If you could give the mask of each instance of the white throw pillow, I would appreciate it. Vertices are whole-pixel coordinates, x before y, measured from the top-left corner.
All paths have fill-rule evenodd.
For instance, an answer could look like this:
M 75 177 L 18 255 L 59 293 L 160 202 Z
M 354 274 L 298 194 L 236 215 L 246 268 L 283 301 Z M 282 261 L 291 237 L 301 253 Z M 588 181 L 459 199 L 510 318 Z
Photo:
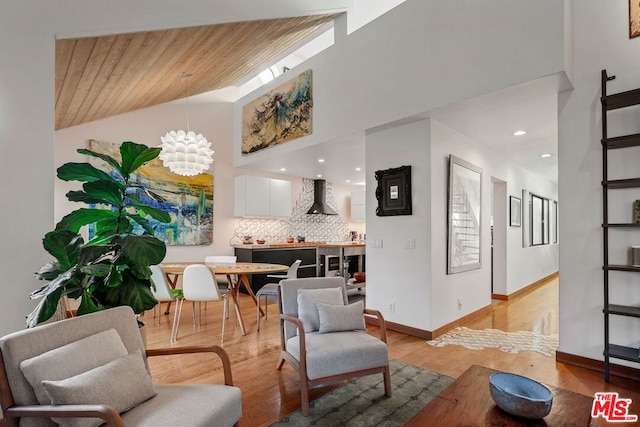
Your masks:
M 364 309 L 364 304 L 361 300 L 349 305 L 335 305 L 320 303 L 317 304 L 319 319 L 319 333 L 339 332 L 343 331 L 362 330 L 366 329 L 363 315 Z
M 304 327 L 305 333 L 311 332 L 319 330 L 320 324 L 318 313 L 317 304 L 321 303 L 339 305 L 344 305 L 344 300 L 342 288 L 336 288 L 308 289 L 299 289 L 297 298 L 298 308 L 298 317 L 302 322 Z
M 106 364 L 72 377 L 58 381 L 43 380 L 42 384 L 52 405 L 79 404 L 102 404 L 110 406 L 120 413 L 128 410 L 156 395 L 151 379 L 146 369 L 140 350 L 114 360 Z M 69 427 L 95 427 L 104 423 L 100 418 L 64 418 L 52 417 L 52 420 L 62 426 Z
M 115 359 L 129 354 L 118 333 L 115 329 L 108 329 L 49 351 L 21 362 L 19 367 L 32 387 L 39 403 L 43 405 L 52 404 L 42 386 L 42 380 L 60 380 L 74 376 L 110 362 Z

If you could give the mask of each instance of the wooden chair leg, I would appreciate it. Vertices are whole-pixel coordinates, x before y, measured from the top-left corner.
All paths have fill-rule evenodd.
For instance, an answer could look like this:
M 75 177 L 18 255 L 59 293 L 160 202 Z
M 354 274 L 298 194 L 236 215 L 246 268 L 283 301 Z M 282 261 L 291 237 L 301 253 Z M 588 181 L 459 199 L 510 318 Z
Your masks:
M 184 301 L 184 299 L 180 299 L 177 303 L 177 307 L 175 310 L 174 317 L 174 321 L 172 326 L 172 330 L 170 342 L 174 342 L 177 341 L 178 330 L 179 326 L 179 322 Z
M 383 374 L 384 381 L 385 395 L 388 397 L 392 397 L 392 389 L 390 377 L 389 366 L 387 366 Z
M 301 396 L 301 409 L 302 415 L 306 417 L 307 416 L 309 415 L 309 405 L 308 388 L 308 384 L 305 377 L 304 379 L 301 374 L 300 378 Z
M 221 341 L 221 345 L 224 341 L 224 336 L 226 324 L 226 322 L 228 315 L 227 311 L 228 309 L 228 303 L 227 305 L 228 298 L 223 299 L 223 311 L 222 328 Z

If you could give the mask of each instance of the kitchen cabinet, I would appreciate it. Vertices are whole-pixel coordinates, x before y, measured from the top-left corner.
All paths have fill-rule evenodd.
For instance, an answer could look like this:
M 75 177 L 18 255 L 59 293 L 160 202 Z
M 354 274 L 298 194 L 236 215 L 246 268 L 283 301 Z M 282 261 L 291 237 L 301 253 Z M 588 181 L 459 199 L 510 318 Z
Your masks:
M 236 176 L 234 182 L 234 215 L 241 217 L 290 217 L 292 206 L 291 195 L 291 183 L 290 181 L 247 175 Z
M 273 248 L 256 249 L 252 248 L 235 247 L 235 253 L 238 262 L 274 263 L 291 266 L 297 259 L 303 260 L 298 270 L 298 277 L 302 278 L 307 277 L 315 277 L 316 273 L 316 247 Z M 248 276 L 251 287 L 254 293 L 267 283 L 275 283 L 280 279 L 268 278 L 266 274 L 253 274 Z M 282 275 L 287 273 L 278 273 Z
M 362 222 L 366 221 L 366 213 L 365 209 L 366 197 L 366 193 L 363 189 L 362 191 L 357 191 L 351 192 L 351 220 L 354 222 Z

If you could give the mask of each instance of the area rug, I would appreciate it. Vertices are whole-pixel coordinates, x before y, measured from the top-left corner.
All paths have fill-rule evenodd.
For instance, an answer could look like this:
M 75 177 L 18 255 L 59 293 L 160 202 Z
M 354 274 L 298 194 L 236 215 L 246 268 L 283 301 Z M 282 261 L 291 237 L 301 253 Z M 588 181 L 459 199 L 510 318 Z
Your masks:
M 305 418 L 299 410 L 283 418 L 270 426 L 347 426 L 351 427 L 388 426 L 400 426 L 455 380 L 451 378 L 395 359 L 390 361 L 392 397 L 388 399 L 384 394 L 384 386 L 381 374 L 366 376 L 348 382 L 310 403 L 310 415 Z
M 463 346 L 470 349 L 477 350 L 485 348 L 496 348 L 502 351 L 510 353 L 519 353 L 525 350 L 537 352 L 546 356 L 554 356 L 558 346 L 558 334 L 545 335 L 527 331 L 509 332 L 493 329 L 476 330 L 463 327 L 458 327 L 427 343 L 433 346 L 440 347 L 451 344 Z

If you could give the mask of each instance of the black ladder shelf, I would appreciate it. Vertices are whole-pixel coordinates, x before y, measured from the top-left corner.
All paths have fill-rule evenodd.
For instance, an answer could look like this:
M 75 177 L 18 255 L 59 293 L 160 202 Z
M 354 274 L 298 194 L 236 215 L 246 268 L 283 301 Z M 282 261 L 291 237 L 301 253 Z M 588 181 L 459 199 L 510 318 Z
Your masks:
M 610 271 L 640 272 L 640 267 L 629 265 L 615 265 L 609 264 L 609 230 L 618 228 L 631 229 L 640 227 L 638 223 L 608 223 L 608 192 L 615 189 L 640 188 L 640 178 L 636 178 L 612 180 L 608 180 L 608 150 L 640 146 L 640 134 L 635 134 L 609 138 L 607 126 L 607 113 L 613 110 L 640 105 L 640 88 L 607 96 L 606 87 L 608 81 L 615 79 L 615 76 L 608 76 L 606 70 L 602 70 L 602 94 L 601 98 L 602 108 L 602 157 L 603 177 L 602 181 L 603 193 L 603 260 L 604 282 L 604 369 L 605 381 L 609 382 L 610 376 L 610 358 L 625 360 L 640 363 L 640 349 L 618 345 L 610 342 L 610 316 L 623 316 L 640 318 L 640 307 L 615 304 L 609 302 Z

